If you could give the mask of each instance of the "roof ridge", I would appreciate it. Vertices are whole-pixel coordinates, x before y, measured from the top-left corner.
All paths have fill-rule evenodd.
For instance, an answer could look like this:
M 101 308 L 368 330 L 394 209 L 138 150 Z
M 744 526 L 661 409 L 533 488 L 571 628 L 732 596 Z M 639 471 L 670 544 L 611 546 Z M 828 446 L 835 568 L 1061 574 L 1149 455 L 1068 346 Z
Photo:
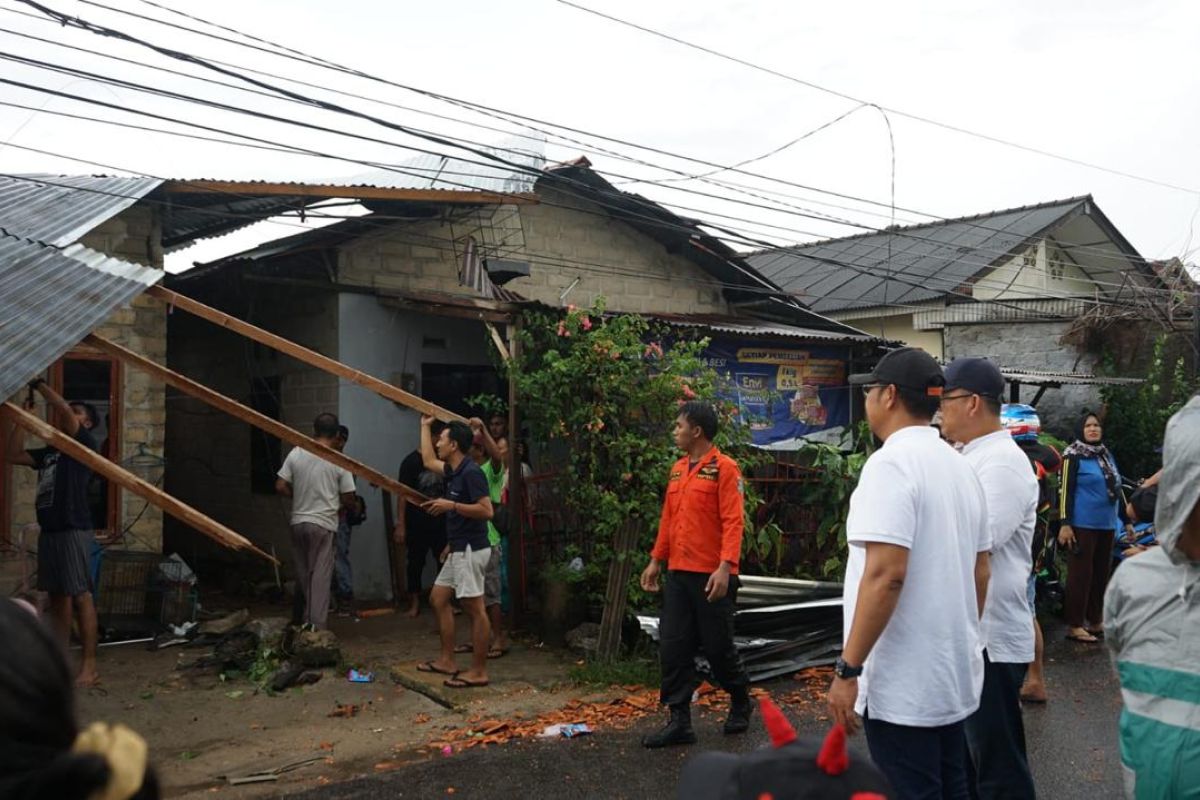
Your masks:
M 811 247 L 826 245 L 832 243 L 902 232 L 911 231 L 973 221 L 1017 212 L 1038 210 L 1059 205 L 1071 205 L 1083 202 L 1095 202 L 1091 194 L 1089 194 L 1031 204 L 952 218 L 945 218 L 923 223 L 901 226 L 893 226 L 840 237 L 833 237 L 781 247 L 756 250 L 743 254 L 747 258 L 753 256 L 783 251 L 798 252 Z

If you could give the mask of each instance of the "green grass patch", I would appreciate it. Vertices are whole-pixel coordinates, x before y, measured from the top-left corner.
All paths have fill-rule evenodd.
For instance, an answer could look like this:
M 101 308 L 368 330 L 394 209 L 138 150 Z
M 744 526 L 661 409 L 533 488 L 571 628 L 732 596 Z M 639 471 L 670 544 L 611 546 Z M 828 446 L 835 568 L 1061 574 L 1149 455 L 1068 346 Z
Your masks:
M 613 661 L 589 660 L 583 664 L 572 667 L 569 673 L 570 679 L 577 684 L 601 686 L 622 685 L 639 685 L 652 688 L 660 685 L 660 670 L 657 658 L 639 655 L 623 656 Z

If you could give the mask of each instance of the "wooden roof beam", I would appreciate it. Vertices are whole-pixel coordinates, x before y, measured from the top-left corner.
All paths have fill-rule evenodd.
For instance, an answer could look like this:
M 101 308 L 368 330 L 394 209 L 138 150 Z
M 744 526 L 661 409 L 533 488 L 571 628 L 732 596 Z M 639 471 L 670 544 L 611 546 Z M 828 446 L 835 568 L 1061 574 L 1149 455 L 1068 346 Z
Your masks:
M 250 425 L 345 469 L 373 485 L 381 487 L 392 493 L 404 495 L 409 500 L 417 503 L 426 502 L 429 498 L 396 480 L 313 439 L 222 394 L 115 343 L 92 334 L 85 338 L 85 343 L 174 387 Z
M 375 392 L 386 398 L 420 413 L 433 416 L 446 422 L 455 421 L 467 422 L 465 418 L 383 381 L 326 356 L 159 285 L 153 285 L 146 290 L 146 294 L 162 301 L 173 307 L 187 312 L 260 343 L 317 368 Z
M 277 565 L 277 560 L 260 549 L 244 537 L 100 455 L 36 416 L 9 402 L 0 405 L 0 416 L 5 417 L 68 456 L 123 488 L 144 499 L 209 538 L 236 551 L 249 551 Z

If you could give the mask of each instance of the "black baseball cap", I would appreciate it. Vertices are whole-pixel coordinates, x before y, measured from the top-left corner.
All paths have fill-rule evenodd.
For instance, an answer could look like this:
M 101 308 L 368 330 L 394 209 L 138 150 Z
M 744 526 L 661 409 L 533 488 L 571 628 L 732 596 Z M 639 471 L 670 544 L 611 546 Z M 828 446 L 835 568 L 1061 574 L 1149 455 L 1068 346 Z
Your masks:
M 956 388 L 966 390 L 971 393 L 1003 402 L 1005 382 L 998 366 L 992 360 L 982 357 L 961 357 L 953 360 L 945 369 L 945 388 L 948 390 Z
M 894 384 L 902 388 L 924 393 L 930 396 L 940 397 L 945 383 L 945 378 L 941 367 L 933 357 L 923 350 L 913 347 L 904 347 L 889 352 L 879 361 L 871 372 L 850 375 L 848 380 L 851 385 L 861 385 L 874 384 L 887 385 Z

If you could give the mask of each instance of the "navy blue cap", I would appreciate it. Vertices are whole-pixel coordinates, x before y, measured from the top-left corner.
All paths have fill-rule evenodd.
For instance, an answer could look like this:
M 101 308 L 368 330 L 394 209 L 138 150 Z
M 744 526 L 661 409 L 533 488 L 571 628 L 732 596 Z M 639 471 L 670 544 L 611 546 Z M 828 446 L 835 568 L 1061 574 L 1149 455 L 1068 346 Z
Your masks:
M 1005 382 L 998 366 L 989 359 L 981 357 L 962 357 L 954 360 L 945 368 L 946 390 L 963 389 L 986 398 L 1003 401 Z

